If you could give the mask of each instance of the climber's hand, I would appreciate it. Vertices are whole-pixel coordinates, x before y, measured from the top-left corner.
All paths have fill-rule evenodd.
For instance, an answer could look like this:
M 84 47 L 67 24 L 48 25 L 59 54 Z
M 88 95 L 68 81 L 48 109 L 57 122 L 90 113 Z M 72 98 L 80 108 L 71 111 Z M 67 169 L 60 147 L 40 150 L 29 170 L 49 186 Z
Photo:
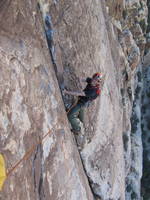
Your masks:
M 66 95 L 67 94 L 67 90 L 65 89 L 62 90 L 63 95 Z

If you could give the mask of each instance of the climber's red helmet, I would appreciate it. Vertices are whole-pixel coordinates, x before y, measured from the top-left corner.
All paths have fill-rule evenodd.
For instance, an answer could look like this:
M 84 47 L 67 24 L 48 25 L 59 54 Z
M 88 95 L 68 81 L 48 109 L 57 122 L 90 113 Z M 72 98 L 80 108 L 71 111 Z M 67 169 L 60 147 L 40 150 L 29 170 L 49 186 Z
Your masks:
M 93 74 L 91 83 L 93 87 L 94 86 L 95 88 L 95 86 L 98 87 L 99 87 L 102 80 L 102 76 L 103 78 L 102 73 L 96 72 L 98 73 Z
M 92 79 L 97 79 L 101 80 L 103 76 L 102 73 L 98 72 L 96 73 L 92 76 Z

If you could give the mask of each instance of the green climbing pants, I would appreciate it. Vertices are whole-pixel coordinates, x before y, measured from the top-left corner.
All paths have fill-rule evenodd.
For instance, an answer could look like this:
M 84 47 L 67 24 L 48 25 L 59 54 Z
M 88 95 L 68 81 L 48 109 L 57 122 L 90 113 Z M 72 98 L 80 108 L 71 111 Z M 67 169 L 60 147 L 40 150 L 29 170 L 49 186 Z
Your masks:
M 74 107 L 73 105 L 73 109 L 72 107 L 68 114 L 68 119 L 71 124 L 73 131 L 78 132 L 81 130 L 80 124 L 80 120 L 83 124 L 84 118 L 84 108 L 86 107 L 81 104 L 77 103 Z

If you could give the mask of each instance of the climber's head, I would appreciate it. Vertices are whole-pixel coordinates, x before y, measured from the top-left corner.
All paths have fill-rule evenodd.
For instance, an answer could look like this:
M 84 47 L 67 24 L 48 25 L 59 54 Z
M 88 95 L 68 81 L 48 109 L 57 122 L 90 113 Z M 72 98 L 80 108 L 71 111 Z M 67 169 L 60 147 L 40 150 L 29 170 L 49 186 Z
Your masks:
M 95 73 L 92 77 L 92 84 L 93 86 L 97 86 L 100 85 L 101 80 L 102 82 L 102 77 L 103 77 L 102 73 L 96 72 L 98 73 Z
M 99 72 L 95 73 L 92 77 L 92 79 L 102 79 L 103 76 L 102 73 Z

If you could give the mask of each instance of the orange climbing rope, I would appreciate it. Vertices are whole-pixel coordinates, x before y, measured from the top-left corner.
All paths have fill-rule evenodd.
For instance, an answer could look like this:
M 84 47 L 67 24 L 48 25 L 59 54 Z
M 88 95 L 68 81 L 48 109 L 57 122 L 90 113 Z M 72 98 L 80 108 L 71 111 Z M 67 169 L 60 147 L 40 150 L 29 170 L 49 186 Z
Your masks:
M 34 145 L 32 145 L 32 146 L 24 155 L 11 169 L 6 172 L 4 157 L 1 153 L 0 156 L 0 190 L 1 192 L 4 183 L 7 178 L 12 174 L 15 169 L 19 167 L 20 164 L 24 161 L 28 159 L 35 149 L 37 145 L 41 144 L 46 137 L 51 133 L 51 130 L 50 130 L 46 133 L 48 134 L 46 134 Z
M 49 130 L 36 144 L 32 145 L 32 146 L 24 155 L 18 162 L 17 161 L 15 165 L 14 163 L 14 166 L 6 172 L 5 165 L 4 157 L 1 153 L 0 156 L 0 190 L 1 192 L 4 183 L 7 178 L 18 168 L 21 163 L 29 158 L 37 146 L 37 145 L 41 144 L 46 137 L 51 133 L 51 130 Z M 68 111 L 67 114 L 77 102 L 76 100 L 75 102 Z
M 36 144 L 31 147 L 29 151 L 27 151 L 23 157 L 9 170 L 8 171 L 6 174 L 6 178 L 11 175 L 13 171 L 17 168 L 18 168 L 18 167 L 23 161 L 28 159 L 35 149 L 37 145 L 41 144 L 46 137 L 51 133 L 51 130 L 49 130 L 45 136 L 42 136 L 44 137 L 40 139 Z

